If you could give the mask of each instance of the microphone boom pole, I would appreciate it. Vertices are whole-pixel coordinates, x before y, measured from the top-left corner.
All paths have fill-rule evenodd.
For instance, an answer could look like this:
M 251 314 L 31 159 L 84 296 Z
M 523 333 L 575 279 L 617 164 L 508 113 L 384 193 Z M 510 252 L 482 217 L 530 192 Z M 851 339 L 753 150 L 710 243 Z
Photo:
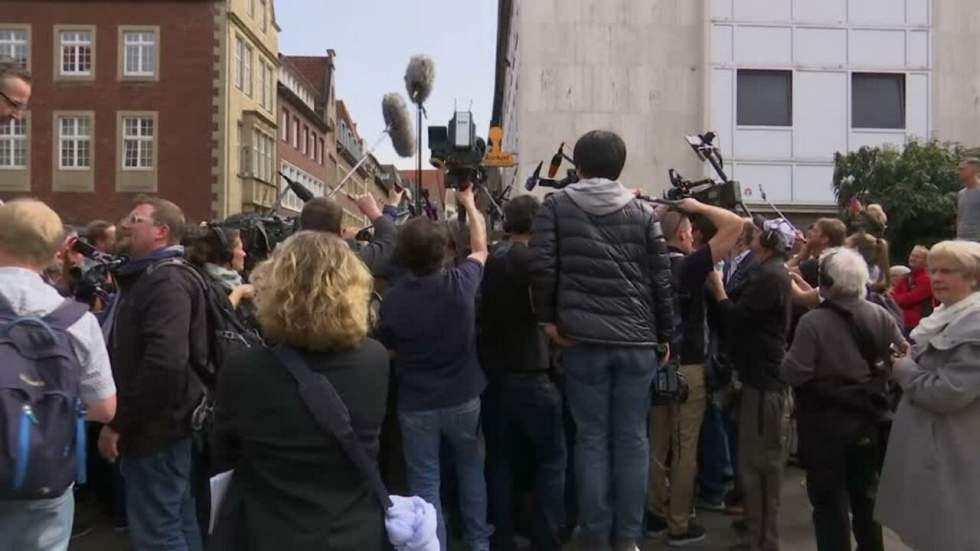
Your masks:
M 347 174 L 335 187 L 330 189 L 325 195 L 325 197 L 329 198 L 336 194 L 336 193 L 350 178 L 356 171 L 379 146 L 385 137 L 389 132 L 391 128 L 386 128 L 381 135 L 371 147 L 354 166 Z

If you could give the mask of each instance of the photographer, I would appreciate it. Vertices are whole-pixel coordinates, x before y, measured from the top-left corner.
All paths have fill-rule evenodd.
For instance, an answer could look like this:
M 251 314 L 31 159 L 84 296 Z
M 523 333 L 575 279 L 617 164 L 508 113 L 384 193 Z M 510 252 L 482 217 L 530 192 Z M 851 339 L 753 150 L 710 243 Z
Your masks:
M 706 405 L 705 362 L 705 324 L 704 285 L 715 264 L 725 259 L 736 244 L 742 232 L 742 219 L 735 213 L 688 198 L 679 202 L 676 211 L 666 212 L 659 217 L 668 240 L 674 295 L 674 310 L 679 322 L 673 349 L 679 365 L 679 373 L 689 386 L 686 402 L 653 406 L 650 415 L 650 430 L 651 450 L 647 529 L 648 535 L 657 536 L 668 531 L 668 545 L 677 546 L 704 540 L 705 534 L 703 527 L 689 521 L 697 466 L 698 441 Z M 716 230 L 714 236 L 696 250 L 691 216 L 704 217 Z
M 716 271 L 709 275 L 709 289 L 716 300 L 724 324 L 733 342 L 732 358 L 743 385 L 738 421 L 738 469 L 741 478 L 749 541 L 734 549 L 779 549 L 778 526 L 781 480 L 784 463 L 783 423 L 786 406 L 785 386 L 779 378 L 779 369 L 784 357 L 791 313 L 790 280 L 784 263 L 795 238 L 795 231 L 783 220 L 771 220 L 764 223 L 761 232 L 754 238 L 751 247 L 757 263 L 746 273 L 744 281 L 730 299 L 725 289 L 722 273 Z
M 394 250 L 397 231 L 394 221 L 398 214 L 397 207 L 400 203 L 404 192 L 392 189 L 389 193 L 389 205 L 385 206 L 383 211 L 379 207 L 374 197 L 370 194 L 351 197 L 360 210 L 371 222 L 374 228 L 374 235 L 372 241 L 354 251 L 365 264 L 374 276 L 378 276 L 385 268 Z M 344 210 L 337 202 L 325 197 L 317 197 L 305 203 L 300 215 L 300 229 L 326 232 L 343 237 L 343 220 Z
M 456 199 L 466 212 L 472 253 L 456 267 L 446 268 L 451 237 L 448 228 L 425 217 L 415 218 L 404 225 L 399 233 L 394 261 L 411 272 L 396 282 L 387 293 L 380 309 L 379 338 L 392 353 L 399 386 L 398 413 L 402 433 L 409 491 L 435 505 L 438 515 L 438 533 L 442 551 L 447 550 L 446 529 L 440 495 L 441 478 L 440 453 L 444 445 L 451 452 L 459 482 L 461 512 L 466 542 L 471 551 L 488 551 L 492 527 L 487 524 L 487 499 L 480 427 L 481 394 L 486 382 L 477 357 L 475 317 L 476 299 L 488 254 L 485 220 L 475 205 L 473 187 L 456 191 Z
M 538 199 L 529 195 L 522 195 L 507 202 L 504 208 L 504 228 L 509 238 L 496 246 L 486 265 L 481 294 L 479 347 L 481 364 L 490 379 L 484 398 L 485 427 L 487 436 L 488 486 L 492 517 L 496 528 L 494 536 L 495 548 L 502 551 L 515 549 L 515 529 L 512 511 L 516 464 L 527 459 L 529 450 L 535 464 L 527 466 L 533 471 L 534 523 L 531 538 L 536 550 L 549 551 L 560 549 L 559 533 L 563 520 L 566 450 L 563 426 L 561 393 L 551 380 L 547 342 L 535 318 L 529 294 L 531 253 L 528 247 L 533 220 L 540 207 Z
M 532 235 L 532 288 L 536 315 L 546 334 L 557 344 L 568 348 L 563 353 L 568 405 L 576 425 L 575 459 L 580 514 L 578 544 L 586 549 L 605 549 L 613 538 L 614 550 L 633 551 L 642 533 L 649 455 L 647 418 L 650 402 L 650 385 L 661 361 L 666 360 L 674 329 L 670 266 L 664 237 L 652 208 L 617 181 L 626 162 L 626 145 L 618 135 L 607 131 L 591 131 L 580 137 L 574 148 L 574 161 L 581 180 L 546 198 L 535 220 Z

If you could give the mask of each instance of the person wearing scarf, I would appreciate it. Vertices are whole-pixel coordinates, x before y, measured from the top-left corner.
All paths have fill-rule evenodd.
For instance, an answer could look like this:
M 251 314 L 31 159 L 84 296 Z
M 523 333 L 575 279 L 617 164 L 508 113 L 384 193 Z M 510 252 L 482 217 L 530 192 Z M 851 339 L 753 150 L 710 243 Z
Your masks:
M 895 360 L 892 376 L 902 387 L 904 394 L 893 423 L 876 504 L 875 519 L 893 530 L 914 550 L 974 551 L 980 548 L 980 463 L 977 459 L 977 439 L 980 434 L 980 291 L 980 244 L 966 241 L 946 241 L 932 247 L 928 259 L 934 296 L 942 304 L 911 333 L 913 345 Z

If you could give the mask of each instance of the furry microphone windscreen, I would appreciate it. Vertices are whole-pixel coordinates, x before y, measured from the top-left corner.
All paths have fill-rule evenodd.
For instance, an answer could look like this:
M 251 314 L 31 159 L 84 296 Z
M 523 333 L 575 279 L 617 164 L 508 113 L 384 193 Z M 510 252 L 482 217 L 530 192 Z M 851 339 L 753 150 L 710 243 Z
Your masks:
M 412 157 L 415 153 L 416 142 L 412 122 L 404 100 L 398 93 L 388 93 L 383 97 L 382 106 L 382 112 L 384 121 L 389 133 L 393 147 L 397 154 L 402 158 Z
M 423 55 L 416 55 L 411 58 L 406 70 L 405 79 L 405 83 L 409 98 L 414 104 L 421 105 L 428 98 L 432 90 L 435 75 L 434 62 L 430 57 Z

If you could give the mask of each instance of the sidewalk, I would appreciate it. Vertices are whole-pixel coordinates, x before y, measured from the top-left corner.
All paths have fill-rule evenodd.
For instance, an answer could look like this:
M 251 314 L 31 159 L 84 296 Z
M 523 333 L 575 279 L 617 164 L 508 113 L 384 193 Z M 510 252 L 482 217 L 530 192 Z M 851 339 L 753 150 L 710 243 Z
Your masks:
M 802 473 L 799 469 L 788 469 L 783 486 L 783 507 L 781 522 L 782 551 L 816 551 L 809 505 L 803 488 L 800 484 Z M 719 513 L 699 513 L 699 518 L 707 530 L 708 538 L 700 544 L 694 544 L 683 548 L 692 551 L 727 551 L 728 546 L 736 542 L 735 534 L 729 527 L 732 518 Z M 78 539 L 70 546 L 70 551 L 126 551 L 130 550 L 126 536 L 113 533 L 110 523 L 107 521 L 101 525 L 97 526 L 92 534 Z M 911 551 L 892 534 L 886 532 L 886 551 Z M 643 551 L 665 550 L 670 548 L 660 541 L 648 540 L 641 547 Z

